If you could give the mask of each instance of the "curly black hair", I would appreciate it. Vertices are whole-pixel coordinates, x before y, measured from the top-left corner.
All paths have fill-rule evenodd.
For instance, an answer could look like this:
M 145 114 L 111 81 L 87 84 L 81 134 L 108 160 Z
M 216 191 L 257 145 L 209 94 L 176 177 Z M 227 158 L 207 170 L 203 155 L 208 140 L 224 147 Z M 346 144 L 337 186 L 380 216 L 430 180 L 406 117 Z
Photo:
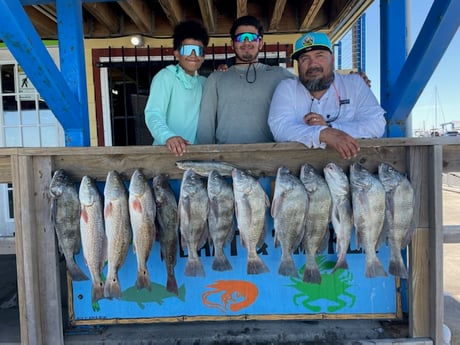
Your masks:
M 173 46 L 174 50 L 178 50 L 181 46 L 183 41 L 186 39 L 192 39 L 197 40 L 202 42 L 205 48 L 209 42 L 209 37 L 207 31 L 201 23 L 197 21 L 193 20 L 188 20 L 179 23 L 175 27 L 173 37 Z
M 232 41 L 235 37 L 235 33 L 238 27 L 241 26 L 245 25 L 249 26 L 253 26 L 258 30 L 258 34 L 263 37 L 264 31 L 263 27 L 260 21 L 255 17 L 250 15 L 246 15 L 238 18 L 235 20 L 230 30 L 230 35 L 232 39 Z

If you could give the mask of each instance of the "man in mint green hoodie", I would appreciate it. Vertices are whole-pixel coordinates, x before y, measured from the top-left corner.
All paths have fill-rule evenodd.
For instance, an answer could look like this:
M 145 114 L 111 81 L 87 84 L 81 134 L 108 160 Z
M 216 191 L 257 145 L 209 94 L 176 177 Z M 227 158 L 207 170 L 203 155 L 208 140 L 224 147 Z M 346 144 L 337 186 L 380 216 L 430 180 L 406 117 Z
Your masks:
M 197 72 L 204 61 L 205 49 L 209 41 L 209 37 L 204 27 L 196 21 L 185 21 L 178 24 L 175 28 L 173 36 L 173 43 L 174 55 L 179 64 L 166 66 L 156 74 L 151 83 L 149 97 L 145 109 L 145 122 L 154 139 L 153 145 L 166 145 L 169 150 L 177 156 L 182 156 L 186 151 L 186 146 L 195 143 L 202 92 L 206 79 Z

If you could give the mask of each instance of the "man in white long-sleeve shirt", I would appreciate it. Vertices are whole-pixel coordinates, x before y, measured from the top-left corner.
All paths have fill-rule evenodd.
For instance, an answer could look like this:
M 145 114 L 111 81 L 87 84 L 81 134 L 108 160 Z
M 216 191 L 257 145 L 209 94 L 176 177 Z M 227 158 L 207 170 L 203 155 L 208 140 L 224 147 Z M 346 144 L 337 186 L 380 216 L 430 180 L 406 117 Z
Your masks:
M 268 123 L 276 141 L 299 141 L 309 148 L 323 148 L 330 146 L 336 149 L 343 158 L 349 159 L 355 156 L 359 150 L 358 138 L 365 138 L 382 137 L 385 131 L 386 121 L 384 116 L 385 112 L 380 106 L 376 98 L 366 83 L 360 75 L 354 74 L 341 75 L 334 71 L 334 57 L 331 43 L 326 34 L 316 32 L 302 35 L 296 42 L 294 52 L 291 57 L 298 61 L 298 71 L 299 77 L 295 79 L 286 79 L 280 82 L 273 95 L 269 112 Z

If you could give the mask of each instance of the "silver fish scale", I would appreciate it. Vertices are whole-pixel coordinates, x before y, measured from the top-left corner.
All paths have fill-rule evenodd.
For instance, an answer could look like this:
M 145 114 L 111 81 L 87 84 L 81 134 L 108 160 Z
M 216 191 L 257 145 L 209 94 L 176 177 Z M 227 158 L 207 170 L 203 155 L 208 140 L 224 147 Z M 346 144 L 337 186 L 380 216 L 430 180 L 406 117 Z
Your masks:
M 242 244 L 248 251 L 247 274 L 256 274 L 268 272 L 268 268 L 257 253 L 256 249 L 264 243 L 266 230 L 265 221 L 266 208 L 270 206 L 268 197 L 259 182 L 255 178 L 240 170 L 236 169 L 232 171 L 233 182 L 233 186 L 235 201 L 235 208 L 238 227 Z
M 309 202 L 305 232 L 303 243 L 304 248 L 307 254 L 307 260 L 304 275 L 304 281 L 314 283 L 321 283 L 321 276 L 314 256 L 327 245 L 328 233 L 328 226 L 330 218 L 330 213 L 332 201 L 329 188 L 324 178 L 310 164 L 306 163 L 301 168 L 300 179 L 304 185 L 308 194 Z
M 124 262 L 128 252 L 132 236 L 129 216 L 128 195 L 122 179 L 118 172 L 114 171 L 110 171 L 107 176 L 106 183 L 104 190 L 104 213 L 105 227 L 108 243 L 108 269 L 107 278 L 104 289 L 104 295 L 108 298 L 121 298 L 121 289 L 118 277 L 118 271 Z
M 180 230 L 183 240 L 182 244 L 188 249 L 188 257 L 185 274 L 189 276 L 204 276 L 205 272 L 197 252 L 205 243 L 207 236 L 207 230 L 206 226 L 209 204 L 207 192 L 203 182 L 197 174 L 188 168 L 184 173 L 181 186 L 178 211 L 179 209 Z
M 107 240 L 105 232 L 103 214 L 103 205 L 101 196 L 93 179 L 88 176 L 84 176 L 81 182 L 79 192 L 79 197 L 81 208 L 80 229 L 82 241 L 83 255 L 91 276 L 92 284 L 92 301 L 93 303 L 104 297 L 104 285 L 100 276 L 105 262 L 107 258 Z
M 380 163 L 378 170 L 378 176 L 386 191 L 386 210 L 385 214 L 388 227 L 387 232 L 391 252 L 389 266 L 389 273 L 406 279 L 408 276 L 401 254 L 401 249 L 407 245 L 413 233 L 414 228 L 413 224 L 414 204 L 414 190 L 407 178 L 387 163 Z
M 278 168 L 275 184 L 274 195 L 271 208 L 271 214 L 274 220 L 275 234 L 275 247 L 281 245 L 282 255 L 278 271 L 281 275 L 298 277 L 298 273 L 293 260 L 292 254 L 299 246 L 303 238 L 305 231 L 305 224 L 308 207 L 308 195 L 300 179 L 290 173 L 286 167 L 283 166 Z
M 350 166 L 350 179 L 354 220 L 354 224 L 357 232 L 358 245 L 364 247 L 366 255 L 366 277 L 386 276 L 387 274 L 376 254 L 379 244 L 385 216 L 385 191 L 383 186 L 379 179 L 358 163 L 355 163 Z

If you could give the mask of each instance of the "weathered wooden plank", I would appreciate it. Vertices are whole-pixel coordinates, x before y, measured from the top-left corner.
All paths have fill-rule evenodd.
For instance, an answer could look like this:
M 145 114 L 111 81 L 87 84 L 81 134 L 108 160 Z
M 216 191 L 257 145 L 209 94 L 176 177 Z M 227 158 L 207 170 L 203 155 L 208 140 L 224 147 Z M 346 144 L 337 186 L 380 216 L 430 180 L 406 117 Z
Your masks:
M 35 220 L 37 236 L 37 245 L 39 249 L 37 260 L 39 267 L 39 282 L 29 282 L 39 285 L 40 299 L 41 305 L 46 307 L 40 309 L 40 321 L 42 325 L 43 337 L 44 344 L 64 344 L 62 314 L 62 310 L 59 263 L 57 253 L 57 248 L 54 227 L 51 221 L 50 202 L 50 198 L 48 192 L 48 187 L 51 181 L 51 158 L 46 157 L 34 157 L 33 164 L 33 172 L 35 215 Z
M 442 185 L 441 171 L 442 147 L 437 145 L 432 147 L 415 147 L 410 150 L 410 179 L 416 191 L 415 221 L 416 230 L 409 249 L 410 274 L 409 285 L 409 332 L 412 337 L 420 337 L 429 336 L 437 343 L 442 341 L 443 306 L 442 263 Z
M 14 197 L 15 226 L 16 240 L 16 252 L 18 291 L 18 300 L 20 315 L 20 324 L 21 342 L 24 344 L 41 344 L 42 334 L 42 330 L 40 322 L 40 315 L 41 303 L 40 303 L 38 263 L 36 259 L 38 255 L 36 223 L 35 222 L 35 208 L 33 195 L 32 158 L 23 156 L 14 156 L 11 158 L 14 183 L 13 187 Z

